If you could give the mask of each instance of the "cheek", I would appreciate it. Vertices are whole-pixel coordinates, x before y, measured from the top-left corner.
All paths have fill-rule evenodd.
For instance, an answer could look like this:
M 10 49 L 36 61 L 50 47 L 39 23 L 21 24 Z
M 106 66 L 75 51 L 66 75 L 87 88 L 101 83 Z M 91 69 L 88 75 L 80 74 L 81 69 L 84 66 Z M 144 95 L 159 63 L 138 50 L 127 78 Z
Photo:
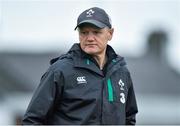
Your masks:
M 79 36 L 79 41 L 81 42 L 82 41 L 82 37 Z
M 104 37 L 106 38 L 102 38 L 100 43 L 102 47 L 105 47 L 107 45 L 108 41 L 108 37 Z
M 84 37 L 79 37 L 79 42 L 84 43 L 86 42 L 86 38 Z
M 98 44 L 98 49 L 100 50 L 104 50 L 106 48 L 107 44 L 106 42 L 103 42 Z
M 82 41 L 80 41 L 80 46 L 83 51 L 85 51 L 85 49 L 86 47 L 84 42 Z

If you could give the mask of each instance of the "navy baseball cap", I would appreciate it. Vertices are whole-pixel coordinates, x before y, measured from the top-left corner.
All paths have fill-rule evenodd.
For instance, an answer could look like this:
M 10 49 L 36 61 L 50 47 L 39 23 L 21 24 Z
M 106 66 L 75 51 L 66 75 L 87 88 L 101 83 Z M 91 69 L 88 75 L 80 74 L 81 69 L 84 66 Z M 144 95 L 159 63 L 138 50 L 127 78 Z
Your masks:
M 79 16 L 77 22 L 77 27 L 76 25 L 75 30 L 80 26 L 83 24 L 88 23 L 94 25 L 99 28 L 109 27 L 110 28 L 112 27 L 111 22 L 111 20 L 107 13 L 102 9 L 97 7 L 93 7 L 93 8 L 88 9 L 82 12 Z

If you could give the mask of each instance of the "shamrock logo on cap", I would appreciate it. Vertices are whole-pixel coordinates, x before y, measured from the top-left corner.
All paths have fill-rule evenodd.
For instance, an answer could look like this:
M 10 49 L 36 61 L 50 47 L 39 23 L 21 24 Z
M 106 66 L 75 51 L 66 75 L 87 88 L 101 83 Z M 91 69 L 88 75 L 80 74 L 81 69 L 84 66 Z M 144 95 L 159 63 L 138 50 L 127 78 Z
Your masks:
M 86 17 L 92 17 L 92 14 L 96 12 L 91 9 L 87 11 L 86 14 L 87 14 Z

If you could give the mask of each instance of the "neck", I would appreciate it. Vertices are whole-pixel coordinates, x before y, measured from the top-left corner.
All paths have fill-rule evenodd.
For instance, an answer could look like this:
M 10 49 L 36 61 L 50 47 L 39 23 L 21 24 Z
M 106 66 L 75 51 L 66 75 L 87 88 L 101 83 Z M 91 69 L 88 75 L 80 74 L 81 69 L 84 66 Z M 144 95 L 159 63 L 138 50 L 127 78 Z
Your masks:
M 107 56 L 106 56 L 105 52 L 102 54 L 98 55 L 94 55 L 93 57 L 97 62 L 101 70 L 102 70 L 107 60 Z

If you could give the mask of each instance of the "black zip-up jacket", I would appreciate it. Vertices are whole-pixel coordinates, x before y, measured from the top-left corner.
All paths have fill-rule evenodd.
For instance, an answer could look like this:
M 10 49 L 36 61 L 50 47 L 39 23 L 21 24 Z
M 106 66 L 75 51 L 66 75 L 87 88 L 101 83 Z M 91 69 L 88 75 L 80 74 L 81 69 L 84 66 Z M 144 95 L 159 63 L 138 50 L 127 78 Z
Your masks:
M 52 64 L 45 74 L 42 76 L 40 84 L 34 94 L 26 112 L 23 119 L 23 124 L 64 124 L 68 124 L 72 125 L 77 124 L 93 124 L 97 125 L 102 124 L 135 124 L 136 120 L 135 117 L 138 111 L 132 82 L 129 71 L 126 67 L 126 64 L 123 58 L 117 55 L 112 48 L 108 44 L 106 54 L 108 57 L 108 61 L 103 70 L 100 70 L 95 60 L 90 56 L 84 53 L 80 48 L 79 44 L 74 44 L 68 53 L 55 59 L 51 61 Z

